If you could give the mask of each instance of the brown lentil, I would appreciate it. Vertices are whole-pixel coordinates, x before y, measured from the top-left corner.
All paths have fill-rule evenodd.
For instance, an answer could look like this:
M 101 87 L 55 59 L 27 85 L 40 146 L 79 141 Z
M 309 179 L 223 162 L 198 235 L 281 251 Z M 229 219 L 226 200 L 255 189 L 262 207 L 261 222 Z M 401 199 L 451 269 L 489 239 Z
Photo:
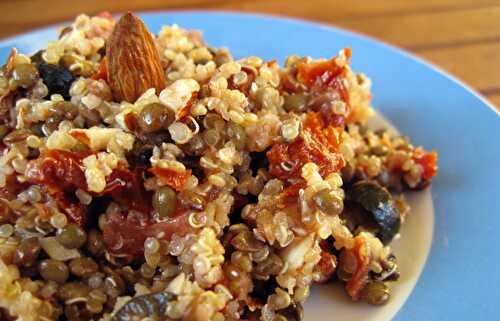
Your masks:
M 138 118 L 138 123 L 143 132 L 148 133 L 154 132 L 163 129 L 168 128 L 169 125 L 172 124 L 175 119 L 175 115 L 173 111 L 165 106 L 159 103 L 152 103 L 145 106 L 141 111 Z
M 32 238 L 23 239 L 18 247 L 15 252 L 13 258 L 13 263 L 19 266 L 25 266 L 23 267 L 31 266 L 35 263 L 38 257 L 41 248 L 37 237 L 30 237 Z
M 57 282 L 59 284 L 64 284 L 69 276 L 69 272 L 68 268 L 64 262 L 59 261 L 51 259 L 48 259 L 40 262 L 39 268 L 40 274 L 45 280 Z
M 70 261 L 69 266 L 70 272 L 75 275 L 79 277 L 85 277 L 89 276 L 94 273 L 98 270 L 98 266 L 97 264 L 92 258 L 88 257 L 80 257 L 82 258 L 77 258 Z
M 59 243 L 60 243 L 67 248 L 73 249 L 75 248 L 79 248 L 84 245 L 87 239 L 87 236 L 84 230 L 75 224 L 68 224 L 56 233 L 56 237 Z

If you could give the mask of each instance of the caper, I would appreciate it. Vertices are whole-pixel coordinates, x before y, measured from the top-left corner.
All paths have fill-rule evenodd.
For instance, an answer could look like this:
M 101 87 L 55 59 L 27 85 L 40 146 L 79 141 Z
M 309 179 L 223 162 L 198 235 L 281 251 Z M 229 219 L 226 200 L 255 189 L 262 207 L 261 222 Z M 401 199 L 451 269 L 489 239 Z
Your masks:
M 69 224 L 65 226 L 65 227 L 58 231 L 56 235 L 57 241 L 67 248 L 73 249 L 74 248 L 79 248 L 84 245 L 87 239 L 87 236 L 84 230 L 78 226 L 74 224 Z
M 343 202 L 341 198 L 334 194 L 331 190 L 327 189 L 323 189 L 318 192 L 313 198 L 318 208 L 325 213 L 331 215 L 337 215 L 341 213 L 343 209 Z
M 94 273 L 98 270 L 98 266 L 96 262 L 92 259 L 88 257 L 83 257 L 79 258 L 76 258 L 72 260 L 69 264 L 69 268 L 72 274 L 73 274 L 79 277 L 85 277 L 89 276 Z
M 387 303 L 390 297 L 390 291 L 388 287 L 384 282 L 380 281 L 372 281 L 365 286 L 362 291 L 361 295 L 364 301 L 370 304 L 377 305 L 381 305 Z
M 167 128 L 175 119 L 175 115 L 173 111 L 165 106 L 159 103 L 152 103 L 147 105 L 143 108 L 139 114 L 138 121 L 139 126 L 145 133 L 149 133 L 157 131 L 163 128 Z
M 170 216 L 176 210 L 177 202 L 176 192 L 171 188 L 167 186 L 164 186 L 155 191 L 153 198 L 153 207 L 158 213 L 160 217 L 164 218 Z
M 23 239 L 18 247 L 15 252 L 13 258 L 13 263 L 19 266 L 23 266 L 25 267 L 33 265 L 37 258 L 40 251 L 40 245 L 37 238 L 33 237 L 31 238 Z
M 286 111 L 291 112 L 301 112 L 305 110 L 306 105 L 307 101 L 307 97 L 303 95 L 295 94 L 292 94 L 284 96 L 284 107 Z
M 19 64 L 14 67 L 13 74 L 13 78 L 16 82 L 19 87 L 28 88 L 35 84 L 36 81 L 39 76 L 38 70 L 33 64 L 29 63 L 22 63 L 24 64 Z
M 239 150 L 241 150 L 245 148 L 247 138 L 246 133 L 244 129 L 241 125 L 232 122 L 228 124 L 227 132 L 228 136 L 232 139 L 235 144 L 235 147 Z
M 49 281 L 53 281 L 61 284 L 65 283 L 69 276 L 69 272 L 68 268 L 64 262 L 59 261 L 51 259 L 48 259 L 41 262 L 39 266 L 39 270 L 40 274 L 45 280 Z

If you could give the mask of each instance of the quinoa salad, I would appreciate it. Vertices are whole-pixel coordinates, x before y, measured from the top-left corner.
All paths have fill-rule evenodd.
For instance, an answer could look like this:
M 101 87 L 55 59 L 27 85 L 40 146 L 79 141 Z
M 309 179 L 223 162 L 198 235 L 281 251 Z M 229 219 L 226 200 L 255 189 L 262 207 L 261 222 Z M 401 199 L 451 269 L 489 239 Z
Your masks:
M 437 153 L 413 146 L 407 138 L 381 130 L 371 130 L 366 123 L 373 115 L 369 78 L 350 69 L 351 49 L 345 48 L 332 58 L 320 59 L 290 55 L 282 65 L 253 56 L 235 59 L 226 48 L 212 48 L 203 41 L 200 31 L 188 31 L 176 25 L 165 26 L 154 36 L 137 16 L 127 12 L 118 21 L 106 12 L 93 17 L 80 15 L 40 52 L 22 54 L 14 48 L 0 70 L 0 320 L 30 321 L 61 320 L 151 321 L 156 320 L 213 321 L 303 321 L 303 304 L 315 284 L 337 282 L 353 301 L 381 305 L 390 300 L 390 283 L 399 280 L 397 259 L 389 245 L 410 213 L 403 192 L 426 188 L 437 173 Z

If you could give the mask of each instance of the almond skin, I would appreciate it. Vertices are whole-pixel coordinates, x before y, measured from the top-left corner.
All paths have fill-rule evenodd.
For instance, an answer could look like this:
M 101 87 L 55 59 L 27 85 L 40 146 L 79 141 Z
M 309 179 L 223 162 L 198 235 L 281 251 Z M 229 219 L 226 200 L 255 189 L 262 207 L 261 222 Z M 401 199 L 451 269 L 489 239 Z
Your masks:
M 158 94 L 166 85 L 166 81 L 164 71 L 161 65 L 159 54 L 151 34 L 143 22 L 136 16 L 129 12 L 121 17 L 116 26 L 108 41 L 106 49 L 108 80 L 110 86 L 115 100 L 120 101 L 135 102 L 144 92 L 150 88 L 155 88 Z

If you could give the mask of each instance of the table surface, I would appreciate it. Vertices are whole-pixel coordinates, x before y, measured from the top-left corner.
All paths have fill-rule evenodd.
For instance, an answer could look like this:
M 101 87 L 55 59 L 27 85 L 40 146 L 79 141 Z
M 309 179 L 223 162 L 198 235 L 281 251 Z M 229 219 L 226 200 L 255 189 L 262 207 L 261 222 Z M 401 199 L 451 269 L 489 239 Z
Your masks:
M 500 1 L 496 0 L 353 0 L 311 0 L 307 1 L 291 0 L 225 0 L 129 0 L 125 1 L 75 0 L 62 2 L 58 0 L 1 0 L 0 38 L 10 36 L 55 23 L 70 20 L 79 13 L 95 14 L 102 11 L 121 12 L 128 10 L 190 9 L 233 10 L 291 16 L 338 26 L 372 36 L 410 51 L 450 72 L 467 83 L 492 102 L 500 111 Z

